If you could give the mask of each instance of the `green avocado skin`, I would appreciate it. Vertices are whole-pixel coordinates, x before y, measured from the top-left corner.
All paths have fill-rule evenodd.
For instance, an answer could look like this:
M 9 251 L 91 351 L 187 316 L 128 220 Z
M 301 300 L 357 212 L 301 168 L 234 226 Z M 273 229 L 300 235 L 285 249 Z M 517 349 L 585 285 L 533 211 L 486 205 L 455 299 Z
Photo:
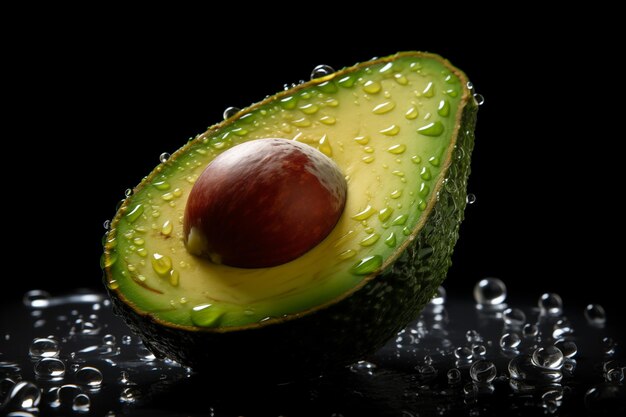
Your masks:
M 444 279 L 451 262 L 451 256 L 458 237 L 460 223 L 464 218 L 471 153 L 474 145 L 474 130 L 478 105 L 471 97 L 463 110 L 456 143 L 446 177 L 439 194 L 439 198 L 422 229 L 398 259 L 381 273 L 370 280 L 361 288 L 343 300 L 298 318 L 255 328 L 234 331 L 214 332 L 183 329 L 161 325 L 153 320 L 150 315 L 140 315 L 128 305 L 118 299 L 114 291 L 108 290 L 116 311 L 136 334 L 140 335 L 147 347 L 156 355 L 170 358 L 197 371 L 205 371 L 216 377 L 232 379 L 242 378 L 284 381 L 317 376 L 332 369 L 355 362 L 378 350 L 419 314 Z

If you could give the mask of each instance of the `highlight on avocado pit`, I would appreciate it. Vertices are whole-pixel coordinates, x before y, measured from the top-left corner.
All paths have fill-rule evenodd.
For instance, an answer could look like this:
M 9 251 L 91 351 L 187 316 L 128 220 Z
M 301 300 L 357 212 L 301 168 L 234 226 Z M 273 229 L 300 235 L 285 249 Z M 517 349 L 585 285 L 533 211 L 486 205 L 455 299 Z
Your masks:
M 199 369 L 215 369 L 227 362 L 232 370 L 272 370 L 279 375 L 312 374 L 356 361 L 380 347 L 418 314 L 445 278 L 466 202 L 466 189 L 478 105 L 466 76 L 440 56 L 419 52 L 404 52 L 332 72 L 327 66 L 312 75 L 319 77 L 271 96 L 238 112 L 229 112 L 226 119 L 192 140 L 155 168 L 136 188 L 119 209 L 106 236 L 103 260 L 107 290 L 121 315 L 154 353 Z

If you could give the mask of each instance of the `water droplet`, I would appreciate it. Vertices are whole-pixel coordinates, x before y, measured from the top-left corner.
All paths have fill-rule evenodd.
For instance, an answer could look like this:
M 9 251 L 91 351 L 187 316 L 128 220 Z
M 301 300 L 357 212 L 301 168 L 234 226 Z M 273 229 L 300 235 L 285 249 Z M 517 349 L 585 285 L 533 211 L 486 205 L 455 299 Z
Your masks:
M 617 345 L 613 338 L 609 337 L 604 337 L 602 340 L 602 346 L 604 354 L 608 356 L 612 356 L 615 352 Z
M 405 116 L 408 120 L 413 120 L 417 118 L 419 114 L 419 113 L 416 107 L 414 106 L 412 106 L 406 111 Z
M 475 330 L 474 329 L 470 329 L 465 333 L 465 337 L 468 342 L 470 343 L 479 342 L 483 340 L 482 336 Z
M 518 355 L 509 362 L 508 369 L 511 378 L 515 380 L 522 381 L 527 384 L 534 385 L 559 382 L 563 376 L 559 370 L 555 369 L 542 368 L 535 365 L 530 355 Z
M 539 330 L 537 326 L 537 325 L 529 323 L 523 326 L 522 333 L 525 338 L 528 338 L 535 337 L 539 334 Z
M 480 344 L 476 345 L 473 345 L 472 350 L 473 354 L 475 358 L 479 358 L 485 356 L 486 354 L 486 349 L 484 345 Z
M 360 245 L 366 247 L 371 246 L 376 243 L 379 239 L 380 235 L 376 233 L 373 233 L 367 236 L 359 242 Z
M 72 405 L 72 410 L 79 412 L 88 412 L 90 408 L 91 402 L 89 397 L 85 394 L 80 393 L 75 397 L 74 397 Z
M 552 335 L 554 339 L 559 339 L 563 338 L 568 335 L 572 334 L 575 331 L 567 319 L 560 319 L 554 324 L 553 329 Z
M 495 366 L 492 362 L 485 360 L 479 360 L 474 362 L 470 368 L 470 376 L 474 382 L 479 383 L 489 383 L 493 381 L 497 375 L 497 371 Z
M 226 120 L 232 117 L 240 111 L 240 109 L 236 107 L 232 107 L 232 106 L 226 108 L 223 113 L 223 119 Z
M 369 256 L 362 259 L 358 262 L 351 268 L 350 272 L 355 275 L 367 275 L 376 271 L 382 266 L 382 256 L 378 255 L 372 255 L 374 256 Z
M 367 80 L 362 87 L 363 91 L 364 91 L 369 94 L 375 94 L 381 91 L 382 87 L 380 83 L 377 81 Z
M 448 100 L 441 100 L 438 107 L 438 114 L 443 117 L 448 117 L 450 113 L 450 104 Z
M 29 348 L 29 353 L 31 357 L 41 357 L 43 358 L 58 357 L 60 352 L 59 344 L 56 340 L 47 338 L 35 338 L 32 342 Z
M 624 381 L 624 368 L 622 367 L 617 367 L 609 369 L 606 373 L 605 378 L 607 382 L 620 383 Z
M 476 101 L 476 102 L 479 106 L 483 105 L 485 101 L 484 97 L 480 94 L 474 94 L 473 96 Z
M 36 363 L 34 369 L 35 375 L 41 378 L 59 378 L 65 375 L 65 366 L 64 362 L 59 359 L 51 357 L 45 357 Z
M 380 129 L 380 133 L 387 136 L 396 136 L 400 131 L 400 127 L 394 124 L 393 124 L 381 130 Z
M 147 347 L 146 347 L 142 345 L 137 348 L 137 357 L 143 362 L 151 362 L 157 359 L 155 355 L 154 357 L 154 353 L 150 352 Z M 197 306 L 193 308 L 203 307 L 204 305 L 200 306 Z M 193 323 L 199 326 L 202 324 L 198 324 L 195 322 Z M 193 312 L 192 315 L 192 320 L 190 321 L 193 321 Z M 203 309 L 199 309 L 196 311 L 200 311 Z
M 570 341 L 560 340 L 554 344 L 563 354 L 566 358 L 573 358 L 577 353 L 577 346 L 574 342 Z
M 38 406 L 41 398 L 41 393 L 38 387 L 33 383 L 25 381 L 15 383 L 3 405 L 4 406 L 12 406 L 15 408 L 29 409 Z
M 461 372 L 460 370 L 456 368 L 452 368 L 447 371 L 447 378 L 448 384 L 453 385 L 454 385 L 458 384 L 461 380 Z
M 466 198 L 466 200 L 467 204 L 471 205 L 475 203 L 477 199 L 474 193 L 469 193 Z
M 375 114 L 385 114 L 389 112 L 395 108 L 395 103 L 392 101 L 387 101 L 385 102 L 375 106 L 371 111 Z
M 395 144 L 397 145 L 393 145 L 386 150 L 392 154 L 401 154 L 405 152 L 406 150 L 406 145 L 402 144 Z
M 353 372 L 358 373 L 362 373 L 370 375 L 374 375 L 373 374 L 377 367 L 376 365 L 370 362 L 362 360 L 355 363 L 350 366 L 350 370 Z
M 586 308 L 584 313 L 586 320 L 587 318 L 588 323 L 594 326 L 600 327 L 604 325 L 606 321 L 606 314 L 604 309 L 601 305 L 597 304 L 589 304 Z
M 542 315 L 556 316 L 561 314 L 562 312 L 563 305 L 561 297 L 557 294 L 553 293 L 545 293 L 541 295 L 538 301 L 538 305 L 541 311 Z
M 513 326 L 520 326 L 524 324 L 526 320 L 526 316 L 522 310 L 515 308 L 507 308 L 503 313 L 503 318 L 506 324 Z
M 327 157 L 332 157 L 333 153 L 330 141 L 327 136 L 328 135 L 324 134 L 319 141 L 319 146 L 318 148 L 320 152 L 324 153 Z
M 124 194 L 127 199 L 129 197 L 132 196 L 133 192 L 133 190 L 129 188 L 125 190 Z
M 464 395 L 469 396 L 475 396 L 478 392 L 478 388 L 475 384 L 471 383 L 468 383 L 470 384 L 466 384 L 463 388 L 463 391 Z
M 331 66 L 327 65 L 317 65 L 312 71 L 310 75 L 310 79 L 313 80 L 313 79 L 323 77 L 330 74 L 334 73 L 335 71 Z
M 454 356 L 458 359 L 464 361 L 468 361 L 472 359 L 473 358 L 473 354 L 472 350 L 468 347 L 462 346 L 464 347 L 457 347 L 454 351 Z
M 31 290 L 26 293 L 23 298 L 23 302 L 26 307 L 33 308 L 44 308 L 49 305 L 49 301 L 50 295 L 48 292 L 41 290 Z
M 502 335 L 499 342 L 500 346 L 503 350 L 516 350 L 518 346 L 519 346 L 521 342 L 521 338 L 518 333 L 506 333 Z
M 418 366 L 417 369 L 420 375 L 423 379 L 430 379 L 434 378 L 437 374 L 437 370 L 431 365 L 426 365 L 422 366 Z
M 103 223 L 103 227 L 105 230 L 109 230 L 111 222 L 110 220 L 105 220 Z
M 130 345 L 132 342 L 132 337 L 129 335 L 123 335 L 121 341 L 122 339 L 122 344 L 126 345 Z
M 123 389 L 120 395 L 120 402 L 129 404 L 130 403 L 134 403 L 141 397 L 141 393 L 137 388 L 129 387 L 124 389 Z
M 163 152 L 159 157 L 159 159 L 161 163 L 165 163 L 170 157 L 170 154 L 166 152 Z
M 96 388 L 101 386 L 103 380 L 103 376 L 101 372 L 96 368 L 87 366 L 88 367 L 83 367 L 78 370 L 75 375 L 76 381 L 80 384 L 92 388 Z
M 445 288 L 442 286 L 438 286 L 436 293 L 433 296 L 429 303 L 433 305 L 444 305 L 445 303 L 447 294 Z
M 112 346 L 116 344 L 116 338 L 114 335 L 110 334 L 106 334 L 103 338 L 102 340 L 105 345 L 107 345 Z
M 532 357 L 532 362 L 537 366 L 548 369 L 559 369 L 562 367 L 564 360 L 564 356 L 562 352 L 555 346 L 547 346 L 538 348 L 533 352 Z
M 191 312 L 191 319 L 194 324 L 198 326 L 207 327 L 213 327 L 218 325 L 221 319 L 224 314 L 224 311 L 218 307 L 209 303 L 194 306 Z M 151 357 L 154 359 L 154 356 Z
M 502 281 L 496 278 L 486 278 L 479 281 L 474 288 L 473 294 L 478 306 L 490 306 L 502 304 L 505 301 L 507 294 L 506 286 Z
M 425 136 L 433 137 L 437 137 L 442 135 L 445 129 L 443 124 L 439 121 L 435 121 L 417 129 L 417 132 Z

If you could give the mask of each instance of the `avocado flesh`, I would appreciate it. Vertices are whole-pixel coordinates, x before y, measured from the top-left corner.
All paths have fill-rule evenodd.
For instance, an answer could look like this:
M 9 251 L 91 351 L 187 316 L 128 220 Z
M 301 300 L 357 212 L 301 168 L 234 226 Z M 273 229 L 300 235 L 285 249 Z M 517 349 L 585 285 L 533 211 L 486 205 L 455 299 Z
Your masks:
M 415 316 L 445 275 L 463 211 L 476 105 L 468 92 L 464 75 L 437 56 L 418 53 L 406 53 L 353 67 L 279 94 L 245 110 L 190 142 L 146 178 L 121 208 L 106 241 L 104 263 L 109 291 L 131 325 L 146 335 L 162 332 L 160 341 L 153 341 L 154 350 L 172 355 L 185 363 L 199 363 L 186 352 L 177 354 L 168 345 L 163 326 L 178 330 L 217 332 L 278 327 L 299 322 L 312 314 L 318 322 L 323 309 L 335 316 L 348 313 L 357 300 L 364 311 L 370 305 L 364 298 L 384 299 L 387 292 L 394 293 L 394 304 L 406 302 L 402 311 L 389 307 L 396 321 L 380 317 L 376 321 L 385 323 L 385 339 L 398 327 Z M 187 195 L 195 178 L 216 155 L 239 142 L 268 137 L 279 137 L 306 142 L 333 158 L 346 174 L 349 189 L 346 210 L 333 232 L 317 247 L 296 260 L 277 267 L 249 270 L 216 265 L 188 254 L 182 242 L 182 215 Z M 411 291 L 390 284 L 394 275 Z M 380 343 L 380 335 L 368 342 L 369 348 Z M 413 299 L 404 300 L 408 291 Z M 450 204 L 445 203 L 449 190 Z M 436 226 L 448 222 L 450 227 Z

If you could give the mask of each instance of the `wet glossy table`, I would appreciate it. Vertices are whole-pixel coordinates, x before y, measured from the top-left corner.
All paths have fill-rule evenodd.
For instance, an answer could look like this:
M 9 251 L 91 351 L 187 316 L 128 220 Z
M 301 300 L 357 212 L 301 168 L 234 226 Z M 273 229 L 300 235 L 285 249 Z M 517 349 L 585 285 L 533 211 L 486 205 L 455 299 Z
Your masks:
M 33 415 L 156 416 L 412 416 L 593 415 L 622 415 L 626 409 L 625 388 L 616 369 L 623 371 L 623 335 L 616 319 L 602 327 L 591 325 L 581 311 L 566 311 L 553 317 L 542 316 L 532 300 L 520 306 L 528 323 L 538 323 L 540 338 L 524 337 L 522 327 L 504 324 L 501 311 L 487 312 L 477 310 L 470 297 L 448 299 L 444 305 L 431 305 L 419 319 L 368 361 L 310 381 L 277 385 L 265 383 L 263 375 L 242 375 L 238 383 L 226 385 L 209 374 L 199 375 L 175 363 L 155 359 L 111 312 L 110 304 L 102 295 L 77 293 L 69 297 L 52 298 L 30 308 L 19 302 L 4 304 L 0 309 L 0 380 L 8 378 L 0 387 L 5 414 L 33 404 L 32 386 L 22 384 L 20 391 L 10 382 L 30 381 L 43 393 L 37 407 L 29 409 Z M 568 326 L 574 330 L 561 335 L 577 344 L 578 352 L 560 371 L 563 375 L 561 382 L 511 380 L 508 365 L 518 352 L 500 349 L 500 339 L 504 333 L 520 334 L 519 353 L 532 352 L 535 348 L 554 344 L 553 334 Z M 39 376 L 33 371 L 40 359 L 29 357 L 29 347 L 35 337 L 53 336 L 60 348 L 59 359 L 66 365 L 63 377 L 50 377 L 40 365 Z M 494 363 L 498 373 L 491 383 L 474 383 L 470 375 L 470 365 L 482 358 Z M 85 367 L 95 367 L 102 372 L 102 384 L 94 383 Z M 447 373 L 452 368 L 460 369 L 461 381 L 449 380 Z M 463 360 L 464 352 L 461 347 L 468 347 L 471 359 Z M 603 367 L 616 368 L 610 376 Z M 486 349 L 483 357 L 479 345 Z

